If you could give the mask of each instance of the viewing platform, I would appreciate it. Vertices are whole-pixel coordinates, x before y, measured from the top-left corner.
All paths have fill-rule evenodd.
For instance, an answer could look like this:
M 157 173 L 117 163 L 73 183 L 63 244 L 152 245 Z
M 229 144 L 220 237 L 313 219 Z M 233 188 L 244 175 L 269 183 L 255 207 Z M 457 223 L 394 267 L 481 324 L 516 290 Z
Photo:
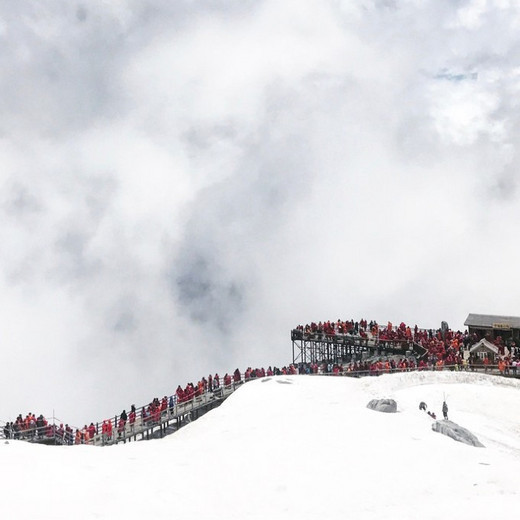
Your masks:
M 385 356 L 390 355 L 413 356 L 419 360 L 427 355 L 427 349 L 412 340 L 403 339 L 395 340 L 381 339 L 368 333 L 365 338 L 358 334 L 328 334 L 323 332 L 309 333 L 294 328 L 291 332 L 292 350 L 292 360 L 293 364 L 304 363 L 316 363 L 327 362 L 340 363 L 344 361 L 359 360 L 373 356 Z

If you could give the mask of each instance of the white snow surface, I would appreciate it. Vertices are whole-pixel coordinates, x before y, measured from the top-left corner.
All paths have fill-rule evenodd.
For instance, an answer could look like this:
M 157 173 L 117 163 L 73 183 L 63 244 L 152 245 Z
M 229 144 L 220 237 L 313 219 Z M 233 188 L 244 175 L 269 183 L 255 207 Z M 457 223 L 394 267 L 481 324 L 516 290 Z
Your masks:
M 453 518 L 473 520 L 510 517 L 520 506 L 520 440 L 520 381 L 470 373 L 416 372 L 358 379 L 317 376 L 280 376 L 249 382 L 234 393 L 223 405 L 164 439 L 102 448 L 87 446 L 59 447 L 35 445 L 16 440 L 0 444 L 2 511 L 4 518 L 29 519 L 205 518 L 248 519 L 408 519 Z M 450 419 L 473 432 L 486 448 L 474 448 L 432 431 L 432 419 L 418 408 L 422 400 L 440 417 L 443 398 L 447 398 Z M 395 398 L 399 412 L 392 414 L 375 412 L 365 407 L 371 398 Z

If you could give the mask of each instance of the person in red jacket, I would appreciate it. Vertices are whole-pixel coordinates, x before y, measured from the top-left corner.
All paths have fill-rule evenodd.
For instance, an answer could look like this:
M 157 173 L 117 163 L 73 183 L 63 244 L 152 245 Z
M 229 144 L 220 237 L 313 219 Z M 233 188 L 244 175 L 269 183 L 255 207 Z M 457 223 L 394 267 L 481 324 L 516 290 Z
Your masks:
M 108 429 L 107 420 L 104 420 L 102 424 L 102 439 L 103 445 L 108 439 Z
M 125 427 L 126 423 L 122 417 L 119 419 L 118 428 L 118 438 L 121 438 L 119 437 L 124 436 L 125 431 Z
M 93 425 L 92 421 L 88 428 L 89 435 L 90 439 L 94 439 L 95 436 L 97 432 L 96 433 L 96 428 L 94 424 Z

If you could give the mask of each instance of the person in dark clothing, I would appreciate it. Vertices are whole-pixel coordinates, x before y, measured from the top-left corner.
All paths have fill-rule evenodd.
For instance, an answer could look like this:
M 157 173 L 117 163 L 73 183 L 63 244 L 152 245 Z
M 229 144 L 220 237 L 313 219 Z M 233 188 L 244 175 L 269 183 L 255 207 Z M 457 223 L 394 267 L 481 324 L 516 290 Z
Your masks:
M 443 404 L 442 409 L 443 415 L 445 420 L 448 420 L 448 407 L 446 401 L 444 401 Z
M 128 417 L 126 413 L 126 410 L 123 410 L 120 416 L 119 422 L 118 425 L 118 437 L 120 437 L 124 434 L 125 430 L 126 423 L 128 419 Z

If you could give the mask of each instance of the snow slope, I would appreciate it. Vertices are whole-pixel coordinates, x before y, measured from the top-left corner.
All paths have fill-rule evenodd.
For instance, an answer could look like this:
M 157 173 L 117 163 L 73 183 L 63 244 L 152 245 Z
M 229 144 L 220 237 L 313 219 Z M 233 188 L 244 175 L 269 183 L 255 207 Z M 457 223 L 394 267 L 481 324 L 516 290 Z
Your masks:
M 217 409 L 165 439 L 100 448 L 86 446 L 50 447 L 15 441 L 0 445 L 2 512 L 6 518 L 26 519 L 115 518 L 204 518 L 208 515 L 230 519 L 297 519 L 422 519 L 450 517 L 478 519 L 503 518 L 512 514 L 520 505 L 520 423 L 517 409 L 520 396 L 520 382 L 491 376 L 444 372 L 389 375 L 359 379 L 332 377 L 290 376 L 267 378 L 246 384 Z M 450 419 L 474 432 L 486 448 L 473 448 L 432 431 L 432 420 L 417 407 L 422 400 L 440 416 L 444 395 L 450 407 Z M 365 408 L 373 397 L 392 397 L 398 402 L 397 414 L 382 414 Z

